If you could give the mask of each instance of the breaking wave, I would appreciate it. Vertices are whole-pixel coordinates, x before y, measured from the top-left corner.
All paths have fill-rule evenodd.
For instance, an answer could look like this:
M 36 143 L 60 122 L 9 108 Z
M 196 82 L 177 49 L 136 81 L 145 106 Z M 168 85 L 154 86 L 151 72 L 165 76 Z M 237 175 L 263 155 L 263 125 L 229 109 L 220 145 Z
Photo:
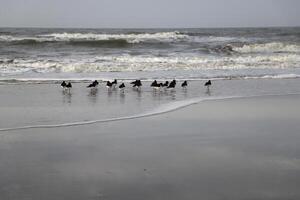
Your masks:
M 32 59 L 4 59 L 0 60 L 0 73 L 5 74 L 31 72 L 42 73 L 53 72 L 58 73 L 62 72 L 83 73 L 106 72 L 138 72 L 142 71 L 146 72 L 157 71 L 184 70 L 222 70 L 245 69 L 286 69 L 299 67 L 300 59 L 300 55 L 282 54 L 277 55 L 239 56 L 215 57 L 191 56 L 182 57 L 178 56 L 163 57 L 147 56 L 134 56 L 128 55 L 108 56 L 104 56 L 92 58 L 76 59 L 65 59 L 59 60 L 40 59 L 36 60 Z
M 89 33 L 57 33 L 29 36 L 0 35 L 0 42 L 7 42 L 13 45 L 40 45 L 52 43 L 59 43 L 76 46 L 89 46 L 100 47 L 104 46 L 111 47 L 125 47 L 131 44 L 146 44 L 157 43 L 155 44 L 163 43 L 167 44 L 168 43 L 187 42 L 187 43 L 200 45 L 201 48 L 208 48 L 205 50 L 209 52 L 226 53 L 234 53 L 234 52 L 246 54 L 261 53 L 300 53 L 300 45 L 296 43 L 275 42 L 261 43 L 258 41 L 252 41 L 252 39 L 243 37 L 214 36 L 200 35 L 195 36 L 174 31 L 172 32 L 142 33 L 125 33 L 121 34 Z M 233 49 L 227 49 L 228 45 Z M 220 46 L 215 46 L 214 44 L 222 45 Z
M 257 44 L 245 44 L 240 47 L 233 47 L 233 50 L 237 52 L 244 53 L 299 53 L 300 51 L 300 46 L 295 44 L 287 44 L 279 42 L 271 42 L 273 43 Z
M 48 74 L 69 74 L 75 78 L 80 77 L 82 73 L 114 74 L 118 72 L 125 74 L 143 73 L 143 77 L 159 77 L 163 76 L 190 77 L 202 77 L 206 75 L 210 77 L 225 77 L 229 75 L 248 76 L 260 76 L 282 74 L 299 74 L 300 68 L 300 51 L 299 28 L 295 29 L 284 29 L 278 32 L 273 30 L 241 29 L 216 30 L 204 29 L 181 29 L 177 30 L 171 29 L 128 30 L 90 29 L 27 29 L 9 30 L 3 29 L 0 33 L 0 77 L 11 76 L 43 76 Z
M 144 42 L 174 42 L 184 40 L 190 36 L 176 32 L 162 32 L 156 33 L 124 34 L 105 34 L 83 33 L 56 33 L 50 34 L 40 35 L 33 37 L 16 37 L 9 35 L 0 35 L 0 41 L 5 42 L 12 42 L 15 44 L 32 44 L 50 42 L 64 42 L 74 44 L 82 44 L 84 45 L 89 44 L 89 45 L 105 43 L 105 41 L 115 42 L 130 43 L 132 44 Z

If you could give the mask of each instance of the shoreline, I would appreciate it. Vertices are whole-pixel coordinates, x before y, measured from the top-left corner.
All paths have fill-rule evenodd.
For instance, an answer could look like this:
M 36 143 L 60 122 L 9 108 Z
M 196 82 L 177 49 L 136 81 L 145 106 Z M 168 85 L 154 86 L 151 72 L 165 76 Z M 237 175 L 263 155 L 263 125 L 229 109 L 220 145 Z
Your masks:
M 173 102 L 166 105 L 161 105 L 162 110 L 158 111 L 160 109 L 155 108 L 154 110 L 143 113 L 136 115 L 119 117 L 117 118 L 101 119 L 97 119 L 89 121 L 79 121 L 71 122 L 60 124 L 35 125 L 31 126 L 16 127 L 0 128 L 0 136 L 2 132 L 6 132 L 23 130 L 32 129 L 41 129 L 64 128 L 71 127 L 86 126 L 96 124 L 110 123 L 129 120 L 152 117 L 167 114 L 173 112 L 193 106 L 200 104 L 203 102 L 226 101 L 230 100 L 257 99 L 267 97 L 275 97 L 294 96 L 299 97 L 300 93 L 295 93 L 293 94 L 268 94 L 264 95 L 242 96 L 224 97 L 214 98 L 210 98 L 204 99 L 198 98 Z M 163 107 L 168 107 L 172 104 L 173 105 L 179 104 L 178 103 L 182 104 L 175 106 L 171 106 L 171 108 L 164 110 Z
M 0 131 L 16 129 L 41 128 L 53 128 L 63 126 L 77 126 L 86 124 L 101 123 L 112 121 L 117 121 L 156 115 L 179 109 L 186 106 L 206 100 L 221 99 L 237 97 L 251 97 L 271 95 L 279 95 L 300 94 L 300 79 L 272 79 L 266 80 L 223 80 L 213 81 L 213 84 L 209 92 L 203 85 L 204 81 L 189 81 L 188 88 L 184 89 L 180 87 L 181 82 L 178 81 L 178 86 L 173 90 L 153 90 L 150 86 L 150 82 L 145 82 L 140 90 L 134 90 L 127 83 L 124 92 L 117 89 L 107 89 L 101 82 L 99 87 L 93 90 L 86 88 L 87 83 L 73 83 L 73 88 L 67 92 L 61 89 L 60 84 L 16 84 L 0 85 Z
M 70 81 L 74 83 L 89 83 L 92 81 L 97 80 L 101 83 L 105 83 L 107 81 L 111 81 L 116 78 L 113 77 L 98 77 L 94 77 L 72 78 L 68 77 L 52 78 L 48 77 L 44 78 L 25 78 L 20 77 L 20 78 L 15 77 L 9 78 L 4 78 L 0 77 L 0 87 L 1 85 L 12 84 L 17 84 L 15 85 L 22 84 L 57 84 L 61 82 L 62 81 Z M 195 82 L 211 80 L 214 81 L 223 81 L 246 80 L 278 80 L 276 79 L 283 80 L 287 80 L 300 79 L 300 75 L 296 74 L 280 74 L 278 75 L 274 75 L 252 76 L 230 77 L 214 77 L 192 78 L 176 78 L 177 81 L 188 81 Z M 175 78 L 170 77 L 168 78 L 140 78 L 143 82 L 147 82 L 147 83 L 155 80 L 160 81 L 170 80 Z M 128 83 L 137 79 L 133 77 L 129 78 L 117 78 L 119 81 L 123 81 L 124 83 Z

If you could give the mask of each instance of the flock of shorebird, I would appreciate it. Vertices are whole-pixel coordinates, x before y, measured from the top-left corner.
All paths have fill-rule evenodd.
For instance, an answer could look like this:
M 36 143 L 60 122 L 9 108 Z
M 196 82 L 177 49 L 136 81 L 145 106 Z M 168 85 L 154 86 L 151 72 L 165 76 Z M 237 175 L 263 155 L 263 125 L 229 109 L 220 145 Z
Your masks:
M 171 81 L 172 82 L 167 81 L 159 83 L 155 80 L 151 83 L 150 87 L 157 90 L 163 88 L 170 89 L 174 89 L 176 86 L 177 81 L 175 79 Z M 110 81 L 106 81 L 106 86 L 108 89 L 115 88 L 117 87 L 118 82 L 115 78 L 115 80 L 111 82 Z M 131 84 L 133 88 L 137 88 L 137 89 L 141 88 L 142 84 L 141 80 L 138 80 L 138 79 L 130 83 Z M 72 87 L 72 86 L 71 82 L 66 83 L 64 80 L 61 84 L 61 87 L 65 89 L 71 89 Z M 99 83 L 97 80 L 96 80 L 87 86 L 87 88 L 94 88 L 98 87 Z M 120 90 L 124 90 L 126 86 L 125 85 L 124 83 L 121 83 L 118 87 Z M 212 85 L 211 80 L 209 80 L 203 85 L 206 86 L 208 88 Z M 181 85 L 182 88 L 187 88 L 188 84 L 187 80 L 186 82 L 185 80 Z

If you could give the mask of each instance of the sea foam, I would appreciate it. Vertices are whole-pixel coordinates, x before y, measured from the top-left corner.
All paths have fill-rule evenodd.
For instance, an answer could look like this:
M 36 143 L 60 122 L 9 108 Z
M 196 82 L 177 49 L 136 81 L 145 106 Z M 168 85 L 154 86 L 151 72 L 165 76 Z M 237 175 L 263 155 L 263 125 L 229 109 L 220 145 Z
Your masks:
M 35 37 L 17 36 L 5 35 L 0 35 L 0 41 L 13 42 L 31 41 L 42 42 L 63 42 L 86 41 L 90 41 L 90 42 L 94 41 L 125 40 L 129 43 L 137 43 L 149 41 L 169 42 L 183 40 L 187 39 L 190 36 L 183 34 L 178 33 L 180 32 L 160 32 L 156 33 L 151 33 L 129 34 L 104 34 L 106 33 L 101 34 L 89 33 L 55 33 L 49 34 L 39 35 Z
M 92 58 L 87 57 L 85 58 L 59 59 L 26 59 L 0 59 L 0 72 L 4 74 L 22 73 L 24 72 L 47 73 L 51 72 L 54 73 L 84 73 L 107 72 L 136 72 L 140 71 L 149 72 L 161 71 L 184 70 L 222 70 L 245 69 L 287 69 L 299 67 L 300 59 L 300 55 L 294 54 L 274 54 L 270 55 L 255 55 L 216 57 L 190 56 L 171 56 L 167 57 L 145 56 L 133 56 L 129 55 L 109 56 L 99 56 Z
M 269 53 L 284 52 L 299 53 L 300 51 L 300 46 L 295 44 L 290 44 L 279 42 L 270 42 L 272 43 L 256 44 L 246 44 L 240 47 L 233 47 L 233 50 L 238 52 L 245 53 Z

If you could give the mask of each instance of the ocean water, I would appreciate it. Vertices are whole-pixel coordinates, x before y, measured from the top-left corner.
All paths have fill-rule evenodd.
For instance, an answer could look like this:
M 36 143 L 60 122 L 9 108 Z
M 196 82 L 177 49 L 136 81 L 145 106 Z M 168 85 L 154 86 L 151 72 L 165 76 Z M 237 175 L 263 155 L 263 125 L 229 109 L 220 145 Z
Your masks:
M 12 28 L 0 28 L 0 81 L 23 80 L 55 80 L 60 79 L 83 80 L 97 79 L 102 80 L 117 78 L 122 79 L 169 79 L 173 78 L 194 80 L 209 79 L 256 78 L 295 78 L 300 77 L 300 28 L 243 28 L 221 29 L 46 29 Z

